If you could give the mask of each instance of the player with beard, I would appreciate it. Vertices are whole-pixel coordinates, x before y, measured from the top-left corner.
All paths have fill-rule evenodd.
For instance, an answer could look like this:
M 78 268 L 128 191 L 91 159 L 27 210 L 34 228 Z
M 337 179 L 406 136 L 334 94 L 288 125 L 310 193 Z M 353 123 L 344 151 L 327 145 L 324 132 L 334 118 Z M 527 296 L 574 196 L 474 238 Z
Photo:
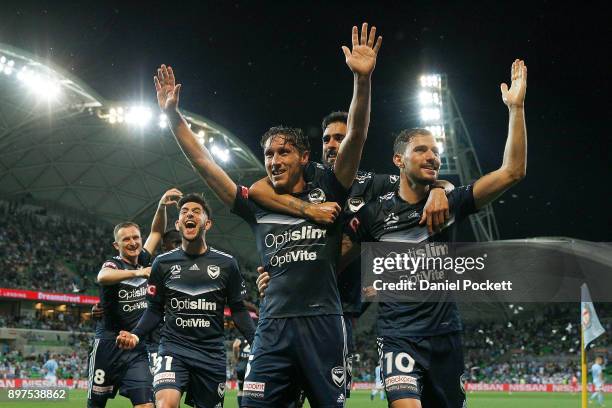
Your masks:
M 255 326 L 242 300 L 246 289 L 236 261 L 233 256 L 208 246 L 205 237 L 206 233 L 212 226 L 210 207 L 200 195 L 193 194 L 183 197 L 179 202 L 179 218 L 176 222 L 176 228 L 181 232 L 182 246 L 159 256 L 153 263 L 147 294 L 148 307 L 137 326 L 131 332 L 121 331 L 117 338 L 118 347 L 130 349 L 138 345 L 140 340 L 159 325 L 164 320 L 153 381 L 157 408 L 178 408 L 183 391 L 187 391 L 194 406 L 199 407 L 223 406 L 225 386 L 226 359 L 224 341 L 224 307 L 228 304 L 235 324 L 250 343 L 253 338 Z
M 355 351 L 353 333 L 354 324 L 369 303 L 364 305 L 361 301 L 361 266 L 359 257 L 354 257 L 338 276 L 338 288 L 342 304 L 343 315 L 347 334 L 347 398 L 349 398 L 352 381 L 352 362 Z M 323 224 L 331 222 L 335 219 L 329 209 L 322 204 L 313 204 L 288 194 L 277 194 L 268 178 L 263 178 L 250 187 L 249 195 L 266 208 L 298 217 L 306 217 Z M 399 179 L 398 175 L 385 175 L 359 170 L 349 190 L 340 218 L 341 224 L 346 224 L 363 205 L 373 199 L 397 189 Z M 323 166 L 314 162 L 309 162 L 305 169 L 305 179 L 309 181 L 318 177 L 325 169 L 334 167 L 339 149 L 347 133 L 348 112 L 337 111 L 329 114 L 322 121 L 322 150 Z M 426 224 L 431 232 L 440 228 L 448 218 L 448 201 L 445 194 L 455 187 L 447 181 L 439 180 L 429 188 L 428 199 L 420 221 L 422 225 Z M 269 274 L 260 267 L 257 283 L 262 296 L 269 283 Z
M 235 184 L 215 161 L 205 146 L 201 146 L 177 110 L 180 85 L 176 85 L 172 70 L 162 65 L 155 79 L 159 105 L 168 117 L 175 137 L 189 161 L 220 199 L 250 224 L 254 232 L 263 263 L 274 277 L 262 306 L 260 319 L 245 379 L 242 404 L 247 407 L 270 406 L 285 406 L 293 401 L 297 385 L 303 385 L 312 406 L 343 406 L 345 400 L 344 333 L 335 273 L 335 267 L 339 251 L 341 227 L 338 223 L 322 227 L 302 218 L 289 217 L 263 208 L 248 198 L 248 188 Z M 349 113 L 347 137 L 338 153 L 336 171 L 328 169 L 310 183 L 305 182 L 303 169 L 309 158 L 308 140 L 298 128 L 274 127 L 264 134 L 260 143 L 264 151 L 266 171 L 277 193 L 290 193 L 313 202 L 343 202 L 357 170 L 369 123 L 371 77 L 382 38 L 376 39 L 374 26 L 368 36 L 368 26 L 364 23 L 360 37 L 358 28 L 353 26 L 352 49 L 342 48 L 354 78 L 354 92 Z M 339 212 L 339 205 L 331 204 L 332 212 Z
M 109 398 L 114 398 L 117 393 L 129 398 L 134 406 L 142 408 L 153 406 L 152 379 L 148 364 L 147 350 L 144 343 L 139 347 L 130 351 L 121 350 L 115 346 L 115 338 L 120 330 L 130 330 L 135 327 L 146 307 L 145 296 L 147 279 L 150 273 L 150 263 L 151 255 L 158 246 L 165 229 L 166 219 L 166 206 L 176 204 L 175 200 L 183 194 L 178 189 L 169 189 L 161 198 L 152 222 L 151 232 L 143 246 L 139 226 L 132 222 L 119 223 L 114 229 L 114 247 L 119 251 L 119 255 L 105 261 L 97 277 L 100 288 L 100 299 L 102 319 L 97 324 L 95 337 L 89 361 L 88 396 L 87 407 L 104 407 Z
M 464 367 L 460 333 L 462 326 L 457 306 L 448 292 L 432 292 L 425 302 L 379 302 L 378 341 L 382 373 L 387 397 L 392 408 L 459 408 L 467 406 L 461 379 Z M 424 128 L 401 131 L 395 140 L 393 161 L 400 171 L 400 189 L 365 205 L 349 223 L 348 233 L 351 240 L 343 240 L 343 253 L 358 248 L 350 242 L 397 242 L 412 243 L 449 241 L 448 228 L 432 237 L 425 228 L 417 224 L 426 196 L 426 187 L 437 179 L 440 163 L 440 155 L 434 136 Z M 447 225 L 458 222 L 494 200 L 505 191 L 524 177 L 526 172 L 527 143 L 524 107 L 526 89 L 527 69 L 522 61 L 516 59 L 511 68 L 511 87 L 501 84 L 502 99 L 509 109 L 509 128 L 501 168 L 483 176 L 472 184 L 456 188 L 449 195 L 451 219 Z

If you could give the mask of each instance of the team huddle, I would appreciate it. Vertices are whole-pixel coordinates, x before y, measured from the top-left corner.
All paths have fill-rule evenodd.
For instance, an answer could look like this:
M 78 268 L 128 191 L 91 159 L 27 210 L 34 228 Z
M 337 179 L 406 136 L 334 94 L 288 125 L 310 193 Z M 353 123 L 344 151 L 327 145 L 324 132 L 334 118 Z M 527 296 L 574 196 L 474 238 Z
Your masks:
M 98 276 L 102 310 L 89 363 L 88 407 L 102 407 L 118 393 L 130 399 L 133 407 L 178 407 L 184 392 L 187 403 L 195 407 L 223 407 L 225 390 L 226 360 L 224 341 L 224 309 L 228 305 L 234 323 L 245 338 L 234 343 L 235 354 L 239 358 L 240 407 L 299 407 L 307 397 L 311 407 L 344 407 L 350 395 L 354 321 L 364 312 L 359 254 L 359 242 L 435 242 L 449 240 L 449 228 L 489 203 L 526 175 L 526 129 L 524 115 L 527 70 L 522 60 L 516 60 L 511 67 L 511 85 L 501 84 L 502 99 L 509 112 L 508 133 L 501 167 L 468 185 L 457 187 L 438 179 L 441 164 L 439 148 L 432 134 L 424 129 L 401 130 L 393 145 L 393 162 L 400 172 L 389 176 L 358 170 L 370 122 L 371 80 L 383 39 L 364 22 L 362 28 L 352 27 L 352 47 L 341 47 L 355 84 L 348 112 L 334 112 L 322 120 L 323 164 L 310 161 L 310 142 L 300 129 L 282 126 L 271 127 L 261 138 L 267 177 L 248 187 L 235 183 L 194 135 L 178 108 L 180 90 L 171 67 L 162 65 L 154 78 L 159 106 L 166 115 L 175 139 L 189 162 L 220 200 L 251 226 L 261 259 L 257 284 L 262 298 L 257 328 L 244 304 L 245 284 L 235 257 L 209 246 L 205 234 L 213 225 L 211 209 L 203 197 L 170 189 L 161 198 L 148 238 L 143 245 L 138 225 L 127 221 L 114 227 L 114 244 L 120 255 L 104 262 Z M 457 305 L 445 297 L 433 302 L 379 302 L 377 324 L 381 379 L 390 407 L 462 407 L 467 405 L 461 379 L 464 367 L 460 333 L 462 326 Z M 167 205 L 177 205 L 180 213 L 175 226 L 181 238 L 164 239 Z M 166 252 L 151 258 L 163 238 Z

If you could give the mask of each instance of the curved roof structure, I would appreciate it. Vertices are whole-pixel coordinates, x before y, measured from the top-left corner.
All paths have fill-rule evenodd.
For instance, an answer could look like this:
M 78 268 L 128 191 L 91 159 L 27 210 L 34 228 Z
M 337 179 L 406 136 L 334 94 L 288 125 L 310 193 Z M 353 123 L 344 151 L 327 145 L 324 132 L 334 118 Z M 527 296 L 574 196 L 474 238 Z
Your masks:
M 215 245 L 254 263 L 258 260 L 250 229 L 238 217 L 229 215 L 229 211 L 203 183 L 184 157 L 156 106 L 131 106 L 106 100 L 77 78 L 52 64 L 42 62 L 25 52 L 0 43 L 0 196 L 9 199 L 28 194 L 38 201 L 50 202 L 111 223 L 130 219 L 148 226 L 160 196 L 169 188 L 176 187 L 185 192 L 202 191 L 213 208 L 215 224 L 209 235 L 210 241 Z M 183 111 L 189 124 L 218 159 L 220 163 L 235 181 L 248 185 L 265 174 L 262 164 L 240 140 L 228 130 L 201 116 Z

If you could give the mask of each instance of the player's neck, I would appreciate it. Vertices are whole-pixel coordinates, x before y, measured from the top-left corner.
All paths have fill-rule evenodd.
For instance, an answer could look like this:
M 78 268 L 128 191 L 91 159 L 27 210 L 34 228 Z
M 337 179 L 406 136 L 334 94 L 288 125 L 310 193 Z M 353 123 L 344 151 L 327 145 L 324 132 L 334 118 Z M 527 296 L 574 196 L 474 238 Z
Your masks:
M 277 194 L 293 194 L 303 192 L 306 186 L 306 183 L 302 174 L 297 181 L 293 186 L 288 186 L 285 188 L 274 189 Z
M 200 240 L 190 241 L 183 239 L 182 244 L 182 248 L 184 252 L 190 255 L 200 255 L 206 252 L 208 248 L 206 242 L 202 239 Z
M 404 174 L 400 174 L 399 197 L 410 204 L 414 204 L 418 203 L 424 199 L 427 195 L 426 188 L 427 186 L 417 183 L 411 180 Z
M 122 254 L 120 254 L 120 255 L 122 259 L 123 260 L 128 263 L 135 266 L 138 264 L 138 256 L 132 257 Z

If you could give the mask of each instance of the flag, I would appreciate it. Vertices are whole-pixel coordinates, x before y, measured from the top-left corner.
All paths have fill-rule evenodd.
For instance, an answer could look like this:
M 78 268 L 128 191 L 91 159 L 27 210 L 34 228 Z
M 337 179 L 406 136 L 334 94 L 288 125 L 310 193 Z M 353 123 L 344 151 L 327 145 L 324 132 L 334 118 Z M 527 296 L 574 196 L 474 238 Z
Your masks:
M 584 346 L 585 350 L 589 343 L 590 343 L 605 332 L 598 318 L 591 299 L 590 293 L 586 284 L 581 285 L 581 317 L 582 331 L 584 338 L 583 348 Z

